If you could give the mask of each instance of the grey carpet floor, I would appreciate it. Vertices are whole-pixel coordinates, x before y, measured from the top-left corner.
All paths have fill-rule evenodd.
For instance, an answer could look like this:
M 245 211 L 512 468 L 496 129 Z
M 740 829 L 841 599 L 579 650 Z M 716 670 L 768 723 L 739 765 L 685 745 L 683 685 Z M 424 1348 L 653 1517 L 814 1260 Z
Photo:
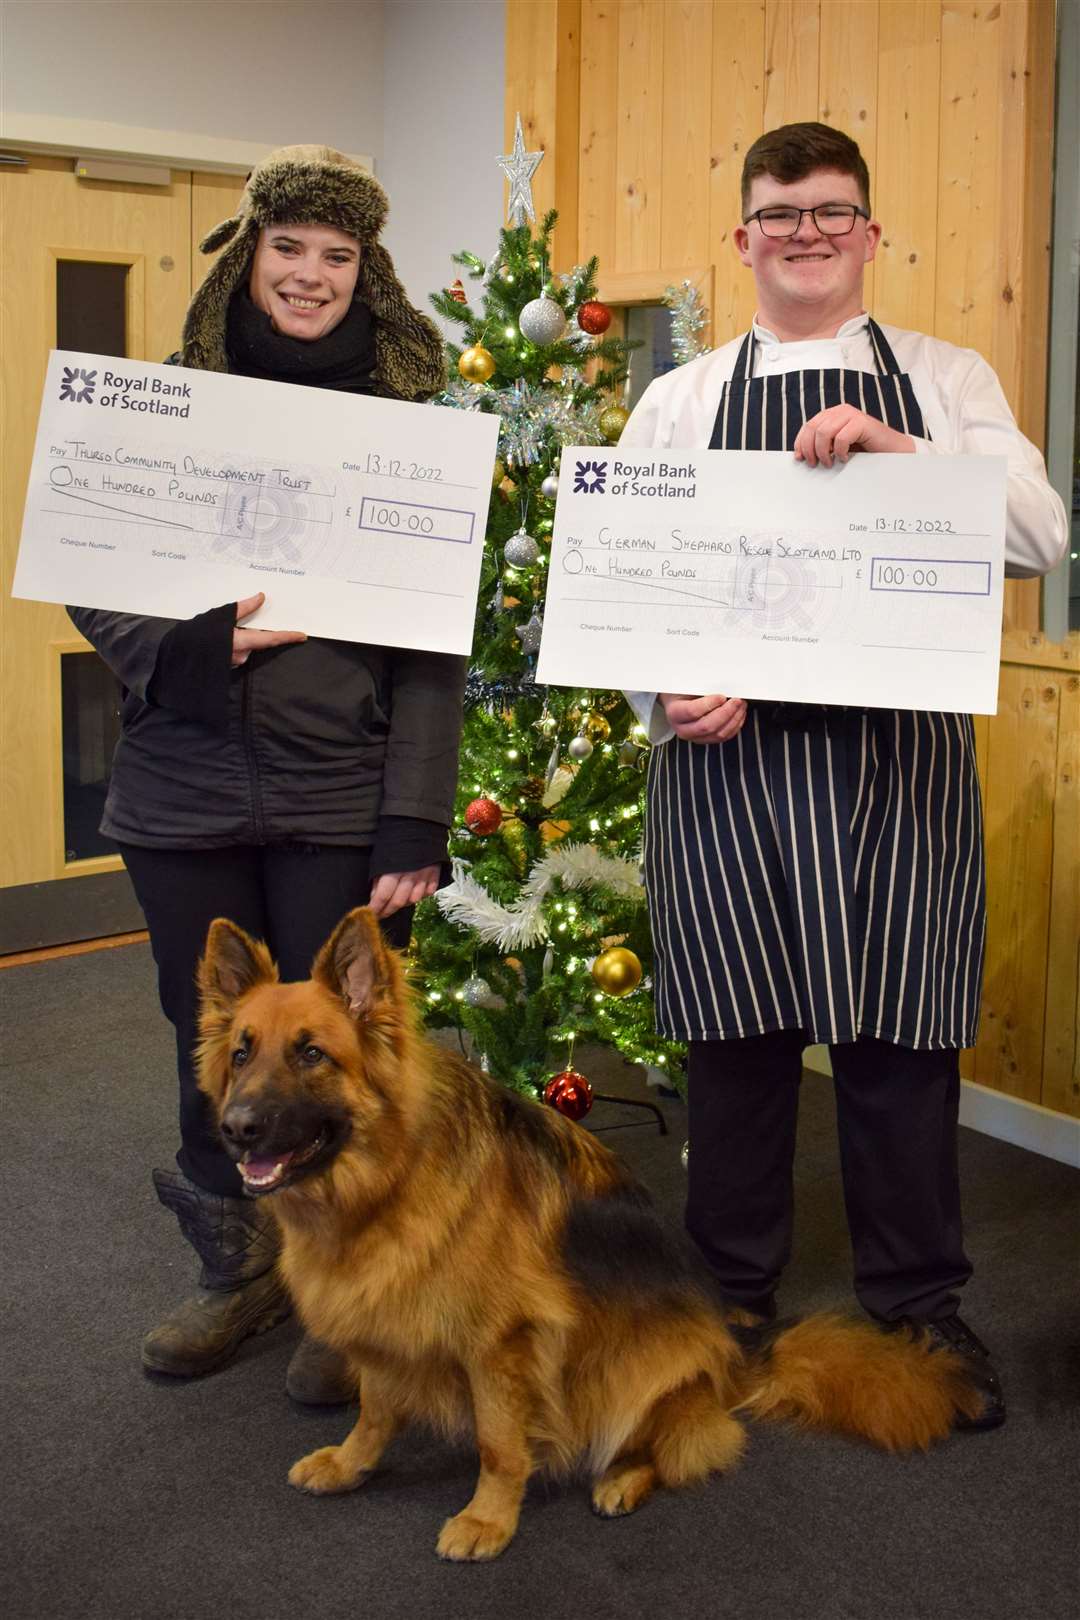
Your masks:
M 894 1458 L 846 1441 L 757 1427 L 741 1468 L 694 1491 L 661 1494 L 625 1521 L 595 1520 L 582 1487 L 533 1484 L 515 1543 L 491 1566 L 445 1566 L 432 1551 L 440 1525 L 470 1497 L 474 1470 L 468 1455 L 420 1433 L 396 1441 L 381 1472 L 360 1492 L 341 1498 L 307 1498 L 286 1486 L 286 1470 L 299 1454 L 344 1436 L 346 1416 L 294 1408 L 282 1390 L 285 1367 L 298 1335 L 292 1324 L 248 1345 L 230 1368 L 202 1382 L 150 1381 L 139 1370 L 140 1335 L 191 1287 L 194 1267 L 173 1223 L 152 1196 L 149 1167 L 172 1162 L 171 1036 L 157 1009 L 149 950 L 135 946 L 0 972 L 4 1027 L 5 1430 L 3 1480 L 6 1611 L 20 1620 L 274 1620 L 287 1616 L 356 1620 L 698 1616 L 966 1620 L 1063 1620 L 1077 1612 L 1078 1357 L 1077 1278 L 1080 1173 L 967 1131 L 962 1144 L 969 1245 L 977 1268 L 964 1311 L 993 1347 L 1010 1395 L 1010 1423 L 995 1434 L 954 1438 L 927 1456 Z M 797 1247 L 782 1302 L 786 1311 L 849 1305 L 849 1254 L 841 1204 L 829 1082 L 808 1076 L 799 1133 Z M 629 1111 L 598 1103 L 590 1118 L 649 1186 L 670 1223 L 680 1223 L 684 1109 L 665 1101 L 671 1135 L 640 1126 Z M 604 1089 L 634 1094 L 637 1074 L 581 1054 Z

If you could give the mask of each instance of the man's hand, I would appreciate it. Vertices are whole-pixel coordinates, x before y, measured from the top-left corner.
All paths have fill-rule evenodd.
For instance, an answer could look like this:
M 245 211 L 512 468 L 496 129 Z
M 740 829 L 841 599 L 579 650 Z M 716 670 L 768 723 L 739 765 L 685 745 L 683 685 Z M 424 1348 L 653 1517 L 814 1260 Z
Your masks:
M 265 600 L 265 593 L 260 592 L 238 602 L 236 606 L 236 617 L 237 625 L 234 630 L 231 663 L 233 668 L 244 665 L 252 651 L 306 641 L 306 632 L 294 631 L 269 631 L 241 628 L 241 621 L 255 613 Z
M 372 888 L 368 905 L 377 917 L 388 917 L 406 906 L 413 905 L 434 893 L 438 885 L 440 870 L 439 865 L 431 865 L 416 871 L 384 874 L 377 878 Z
M 659 700 L 676 735 L 685 740 L 706 743 L 726 742 L 735 736 L 742 727 L 746 717 L 747 707 L 746 700 L 715 695 L 697 697 L 683 694 L 659 693 Z
M 797 436 L 794 447 L 795 459 L 804 461 L 810 466 L 822 465 L 830 468 L 836 460 L 846 462 L 854 450 L 882 453 L 915 453 L 914 442 L 910 436 L 901 433 L 850 405 L 844 404 L 822 411 L 805 422 Z

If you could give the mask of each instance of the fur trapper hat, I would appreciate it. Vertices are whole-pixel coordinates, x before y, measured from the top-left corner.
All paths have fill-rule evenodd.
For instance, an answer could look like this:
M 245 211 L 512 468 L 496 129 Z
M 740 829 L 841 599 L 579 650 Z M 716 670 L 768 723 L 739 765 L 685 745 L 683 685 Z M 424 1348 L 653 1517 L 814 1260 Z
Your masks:
M 253 169 L 244 188 L 237 214 L 214 228 L 199 245 L 205 254 L 225 248 L 194 296 L 185 320 L 180 364 L 197 369 L 228 371 L 225 341 L 228 305 L 235 289 L 246 284 L 261 227 L 274 224 L 316 224 L 333 226 L 357 238 L 361 249 L 355 298 L 368 307 L 374 320 L 376 337 L 375 389 L 381 395 L 406 400 L 427 399 L 445 385 L 444 345 L 435 323 L 410 304 L 387 252 L 377 239 L 389 211 L 385 192 L 375 179 L 349 157 L 324 145 L 295 145 L 274 150 Z

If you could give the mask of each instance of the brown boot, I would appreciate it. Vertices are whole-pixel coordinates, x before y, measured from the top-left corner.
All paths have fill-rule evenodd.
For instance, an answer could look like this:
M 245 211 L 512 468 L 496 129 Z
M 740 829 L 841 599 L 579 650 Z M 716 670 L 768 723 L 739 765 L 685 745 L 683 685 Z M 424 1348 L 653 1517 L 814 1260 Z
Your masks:
M 213 1371 L 230 1361 L 244 1339 L 271 1329 L 290 1316 L 291 1303 L 273 1269 L 261 1277 L 228 1292 L 204 1290 L 185 1301 L 143 1339 L 142 1364 L 148 1370 L 177 1377 L 196 1377 Z
M 291 1399 L 301 1404 L 323 1406 L 340 1405 L 358 1398 L 358 1383 L 350 1372 L 345 1358 L 338 1352 L 305 1335 L 290 1361 L 286 1377 L 286 1390 Z
M 280 1240 L 272 1217 L 265 1207 L 245 1197 L 231 1198 L 204 1191 L 178 1172 L 154 1170 L 153 1177 L 160 1201 L 177 1215 L 182 1231 L 202 1261 L 201 1292 L 183 1303 L 143 1339 L 142 1359 L 145 1369 L 178 1377 L 194 1377 L 216 1370 L 231 1359 L 244 1339 L 276 1326 L 291 1313 L 291 1302 L 275 1270 Z

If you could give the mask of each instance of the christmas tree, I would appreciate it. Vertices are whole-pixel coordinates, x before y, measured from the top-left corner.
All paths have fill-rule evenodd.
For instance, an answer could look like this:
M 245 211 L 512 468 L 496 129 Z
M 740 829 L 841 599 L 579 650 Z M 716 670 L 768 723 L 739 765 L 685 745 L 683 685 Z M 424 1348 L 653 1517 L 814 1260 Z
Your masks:
M 627 376 L 628 343 L 606 335 L 612 314 L 597 298 L 595 258 L 564 275 L 549 274 L 554 211 L 534 231 L 525 164 L 506 158 L 512 183 L 511 220 L 489 262 L 463 251 L 454 260 L 478 287 L 471 297 L 460 280 L 430 300 L 441 315 L 461 329 L 461 343 L 448 345 L 454 379 L 440 403 L 454 408 L 494 412 L 501 421 L 466 703 L 457 813 L 451 840 L 454 882 L 418 910 L 413 933 L 414 972 L 430 1027 L 457 1027 L 485 1068 L 504 1083 L 581 1118 L 592 1102 L 589 1082 L 573 1066 L 574 1043 L 602 1042 L 678 1085 L 684 1049 L 655 1035 L 651 981 L 652 945 L 641 877 L 641 845 L 647 737 L 620 693 L 540 687 L 534 679 L 562 447 L 616 442 L 628 417 L 615 392 Z M 697 306 L 690 288 L 675 316 L 691 353 Z

